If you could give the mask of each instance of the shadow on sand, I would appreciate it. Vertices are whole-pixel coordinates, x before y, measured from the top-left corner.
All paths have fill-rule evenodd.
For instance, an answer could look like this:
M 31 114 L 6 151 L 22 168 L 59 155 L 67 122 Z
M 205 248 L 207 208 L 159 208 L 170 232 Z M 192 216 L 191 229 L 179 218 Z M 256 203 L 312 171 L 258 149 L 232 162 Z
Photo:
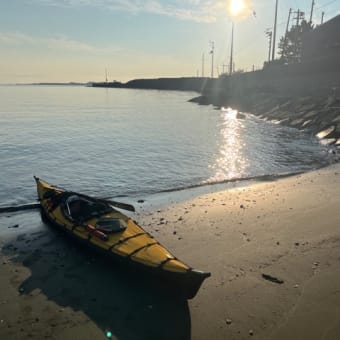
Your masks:
M 31 275 L 20 284 L 19 291 L 24 295 L 29 295 L 37 289 L 50 300 L 56 303 L 61 308 L 70 308 L 74 311 L 81 311 L 105 333 L 109 329 L 113 338 L 125 340 L 134 339 L 181 339 L 186 340 L 191 338 L 191 320 L 187 301 L 168 294 L 149 278 L 142 278 L 115 267 L 114 263 L 108 259 L 85 248 L 72 240 L 69 240 L 65 234 L 56 230 L 50 226 L 46 226 L 47 230 L 18 235 L 14 242 L 9 242 L 2 247 L 2 253 L 10 257 L 12 261 L 21 264 L 29 269 Z

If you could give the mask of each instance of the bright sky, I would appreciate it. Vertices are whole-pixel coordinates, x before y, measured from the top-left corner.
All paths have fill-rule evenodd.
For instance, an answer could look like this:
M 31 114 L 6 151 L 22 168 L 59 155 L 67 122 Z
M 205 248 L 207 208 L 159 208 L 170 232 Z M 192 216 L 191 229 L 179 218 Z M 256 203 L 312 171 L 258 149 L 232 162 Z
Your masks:
M 109 80 L 126 81 L 137 78 L 172 77 L 202 75 L 202 55 L 205 55 L 204 76 L 211 76 L 211 66 L 210 41 L 214 41 L 214 76 L 226 70 L 230 52 L 231 28 L 230 1 L 242 2 L 242 0 L 112 0 L 0 0 L 0 83 L 55 82 L 73 82 L 104 81 L 106 68 Z M 273 27 L 274 19 L 275 0 L 244 0 L 244 5 L 249 7 L 246 16 L 243 10 L 242 19 L 235 20 L 234 55 L 236 69 L 251 70 L 253 64 L 257 69 L 262 66 L 268 55 L 268 39 L 265 34 L 265 29 Z M 309 19 L 312 0 L 279 0 L 278 27 L 277 42 L 284 33 L 290 7 L 304 11 Z M 325 12 L 324 21 L 328 20 L 340 13 L 340 0 L 315 0 L 314 23 L 320 23 L 322 10 Z M 239 3 L 234 4 L 234 13 L 244 6 Z

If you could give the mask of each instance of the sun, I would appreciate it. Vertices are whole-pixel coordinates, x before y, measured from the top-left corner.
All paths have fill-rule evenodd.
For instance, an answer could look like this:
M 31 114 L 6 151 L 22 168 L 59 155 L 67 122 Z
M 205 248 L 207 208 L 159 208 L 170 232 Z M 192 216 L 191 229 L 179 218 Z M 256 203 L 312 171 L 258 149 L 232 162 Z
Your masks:
M 247 7 L 244 1 L 245 0 L 230 0 L 229 7 L 230 14 L 233 16 L 237 16 L 243 12 L 246 8 Z

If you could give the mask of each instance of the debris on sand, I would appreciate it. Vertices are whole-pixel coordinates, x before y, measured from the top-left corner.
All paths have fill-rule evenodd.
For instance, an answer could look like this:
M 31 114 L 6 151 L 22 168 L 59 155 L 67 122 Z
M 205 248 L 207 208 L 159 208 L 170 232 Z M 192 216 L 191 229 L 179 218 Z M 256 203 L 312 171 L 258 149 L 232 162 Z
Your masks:
M 273 282 L 273 283 L 282 284 L 284 283 L 284 281 L 276 277 L 266 274 L 262 274 L 262 277 L 266 280 Z

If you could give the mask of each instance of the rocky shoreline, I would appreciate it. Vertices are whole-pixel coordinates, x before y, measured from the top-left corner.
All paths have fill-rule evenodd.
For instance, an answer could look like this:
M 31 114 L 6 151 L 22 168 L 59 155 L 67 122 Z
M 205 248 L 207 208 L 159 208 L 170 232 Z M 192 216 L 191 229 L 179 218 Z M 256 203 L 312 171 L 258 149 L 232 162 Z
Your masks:
M 309 131 L 321 140 L 322 144 L 333 146 L 335 150 L 340 150 L 340 97 L 335 94 L 330 95 L 310 96 L 287 96 L 269 93 L 255 94 L 249 95 L 245 98 L 238 97 L 236 98 L 227 98 L 214 94 L 204 94 L 189 101 L 203 105 L 207 105 L 211 104 L 217 107 L 232 107 L 242 112 L 250 112 L 256 115 L 260 118 L 295 128 Z

